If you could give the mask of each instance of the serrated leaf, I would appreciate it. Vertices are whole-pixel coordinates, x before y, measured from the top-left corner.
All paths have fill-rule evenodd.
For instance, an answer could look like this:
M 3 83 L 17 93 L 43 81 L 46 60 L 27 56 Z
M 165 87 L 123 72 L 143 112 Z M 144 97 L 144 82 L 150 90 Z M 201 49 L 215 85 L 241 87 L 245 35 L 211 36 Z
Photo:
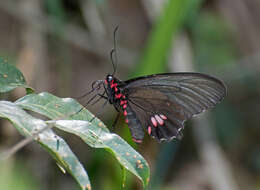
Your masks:
M 30 91 L 34 91 L 33 90 L 31 87 L 27 86 L 25 79 L 23 75 L 16 67 L 12 65 L 7 63 L 6 61 L 1 58 L 0 59 L 0 91 L 1 93 L 10 91 L 17 87 L 23 87 L 27 89 L 30 89 Z
M 74 177 L 81 187 L 83 189 L 90 189 L 90 182 L 87 174 L 84 168 L 77 158 L 63 139 L 55 134 L 51 129 L 48 129 L 43 132 L 39 134 L 35 140 L 45 148 L 52 156 L 58 163 L 58 164 L 64 168 Z M 35 118 L 30 115 L 20 108 L 20 107 L 13 103 L 5 101 L 0 101 L 0 117 L 8 119 L 16 128 L 21 134 L 27 137 L 31 137 L 40 130 L 48 126 L 45 121 Z M 57 140 L 59 143 L 59 149 L 57 149 Z
M 78 136 L 83 139 L 86 143 L 92 147 L 97 148 L 104 148 L 113 154 L 122 166 L 137 176 L 142 181 L 144 185 L 148 184 L 150 172 L 149 171 L 149 167 L 145 159 L 128 144 L 119 136 L 110 132 L 101 121 L 97 118 L 93 119 L 94 116 L 88 110 L 84 109 L 78 113 L 78 111 L 82 109 L 82 106 L 74 100 L 70 98 L 59 98 L 48 93 L 42 93 L 38 95 L 36 94 L 31 94 L 24 97 L 15 102 L 16 104 L 26 109 L 39 113 L 57 121 L 48 121 L 53 123 L 60 129 L 74 134 Z M 74 119 L 72 120 L 61 120 L 63 119 Z

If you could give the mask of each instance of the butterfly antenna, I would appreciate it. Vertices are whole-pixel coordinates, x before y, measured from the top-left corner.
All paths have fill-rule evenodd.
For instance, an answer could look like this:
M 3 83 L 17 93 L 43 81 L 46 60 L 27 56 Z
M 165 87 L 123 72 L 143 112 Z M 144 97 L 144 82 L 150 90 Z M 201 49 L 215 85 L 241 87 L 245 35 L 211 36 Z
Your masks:
M 114 52 L 115 54 L 115 49 L 112 49 L 110 53 L 110 56 L 111 62 L 113 66 L 113 75 L 112 73 L 113 77 L 116 71 L 116 66 L 115 62 L 113 58 Z
M 110 53 L 111 60 L 113 67 L 113 72 L 112 76 L 113 74 L 113 77 L 116 72 L 117 66 L 117 49 L 116 36 L 119 26 L 116 26 L 115 30 L 114 28 L 113 39 L 113 46 L 114 46 Z

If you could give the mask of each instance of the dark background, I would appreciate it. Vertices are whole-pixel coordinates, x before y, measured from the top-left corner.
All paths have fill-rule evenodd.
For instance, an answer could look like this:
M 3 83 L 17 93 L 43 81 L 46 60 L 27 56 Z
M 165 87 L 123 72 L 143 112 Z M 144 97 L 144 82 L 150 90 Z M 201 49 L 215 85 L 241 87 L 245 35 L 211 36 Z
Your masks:
M 177 190 L 253 190 L 260 189 L 260 77 L 260 2 L 256 0 L 168 0 L 64 0 L 10 0 L 0 2 L 0 55 L 19 68 L 25 76 L 29 85 L 35 88 L 37 92 L 47 91 L 59 97 L 78 97 L 89 90 L 93 81 L 99 79 L 104 79 L 107 74 L 113 72 L 109 54 L 113 46 L 113 30 L 119 24 L 117 39 L 118 66 L 116 75 L 123 80 L 133 76 L 162 72 L 193 71 L 207 73 L 218 77 L 228 85 L 228 95 L 224 101 L 213 110 L 186 123 L 183 141 L 158 144 L 154 140 L 146 137 L 144 143 L 138 147 L 132 142 L 128 129 L 122 117 L 114 131 L 134 146 L 147 160 L 151 168 L 151 181 L 148 189 Z M 63 175 L 51 157 L 35 143 L 31 143 L 16 154 L 0 170 L 0 189 L 64 189 L 80 189 L 69 174 Z M 76 137 L 61 133 L 85 167 L 89 175 L 93 189 L 120 189 L 122 182 L 122 172 L 116 160 L 107 151 L 90 148 Z M 4 149 L 10 147 L 22 139 L 18 132 L 6 121 L 2 120 L 0 130 L 0 148 Z M 116 113 L 111 106 L 107 106 L 104 112 L 97 113 L 101 104 L 86 107 L 103 120 L 109 127 L 112 123 Z M 141 189 L 141 182 L 129 172 L 125 189 Z M 24 91 L 18 89 L 5 99 L 14 100 L 25 95 Z M 84 98 L 80 103 L 85 104 Z

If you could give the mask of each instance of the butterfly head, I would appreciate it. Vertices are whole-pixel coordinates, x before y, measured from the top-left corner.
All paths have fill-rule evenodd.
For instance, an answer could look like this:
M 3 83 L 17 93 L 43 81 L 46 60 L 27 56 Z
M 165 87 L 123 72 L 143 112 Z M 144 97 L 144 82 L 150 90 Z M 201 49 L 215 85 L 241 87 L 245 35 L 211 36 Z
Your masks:
M 106 76 L 106 81 L 105 79 L 106 84 L 110 84 L 113 80 L 114 79 L 113 75 L 109 74 Z

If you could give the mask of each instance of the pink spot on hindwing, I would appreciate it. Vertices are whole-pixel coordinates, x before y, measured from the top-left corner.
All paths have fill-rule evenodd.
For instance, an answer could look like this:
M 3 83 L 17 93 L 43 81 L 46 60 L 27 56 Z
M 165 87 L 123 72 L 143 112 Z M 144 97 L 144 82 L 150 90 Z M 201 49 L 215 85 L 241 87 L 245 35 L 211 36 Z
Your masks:
M 125 115 L 123 116 L 127 116 L 127 111 L 125 109 L 123 114 Z
M 125 122 L 128 123 L 130 121 L 127 119 L 125 119 Z
M 161 114 L 160 113 L 160 117 L 164 120 L 168 119 L 167 118 L 165 115 Z
M 153 117 L 151 117 L 151 121 L 154 127 L 158 127 L 156 126 L 158 125 L 156 119 Z
M 163 125 L 164 123 L 163 119 L 158 115 L 155 115 L 155 118 L 160 125 Z
M 148 133 L 150 136 L 151 132 L 151 126 L 148 126 Z
M 123 106 L 123 109 L 126 109 L 127 105 L 125 103 Z

